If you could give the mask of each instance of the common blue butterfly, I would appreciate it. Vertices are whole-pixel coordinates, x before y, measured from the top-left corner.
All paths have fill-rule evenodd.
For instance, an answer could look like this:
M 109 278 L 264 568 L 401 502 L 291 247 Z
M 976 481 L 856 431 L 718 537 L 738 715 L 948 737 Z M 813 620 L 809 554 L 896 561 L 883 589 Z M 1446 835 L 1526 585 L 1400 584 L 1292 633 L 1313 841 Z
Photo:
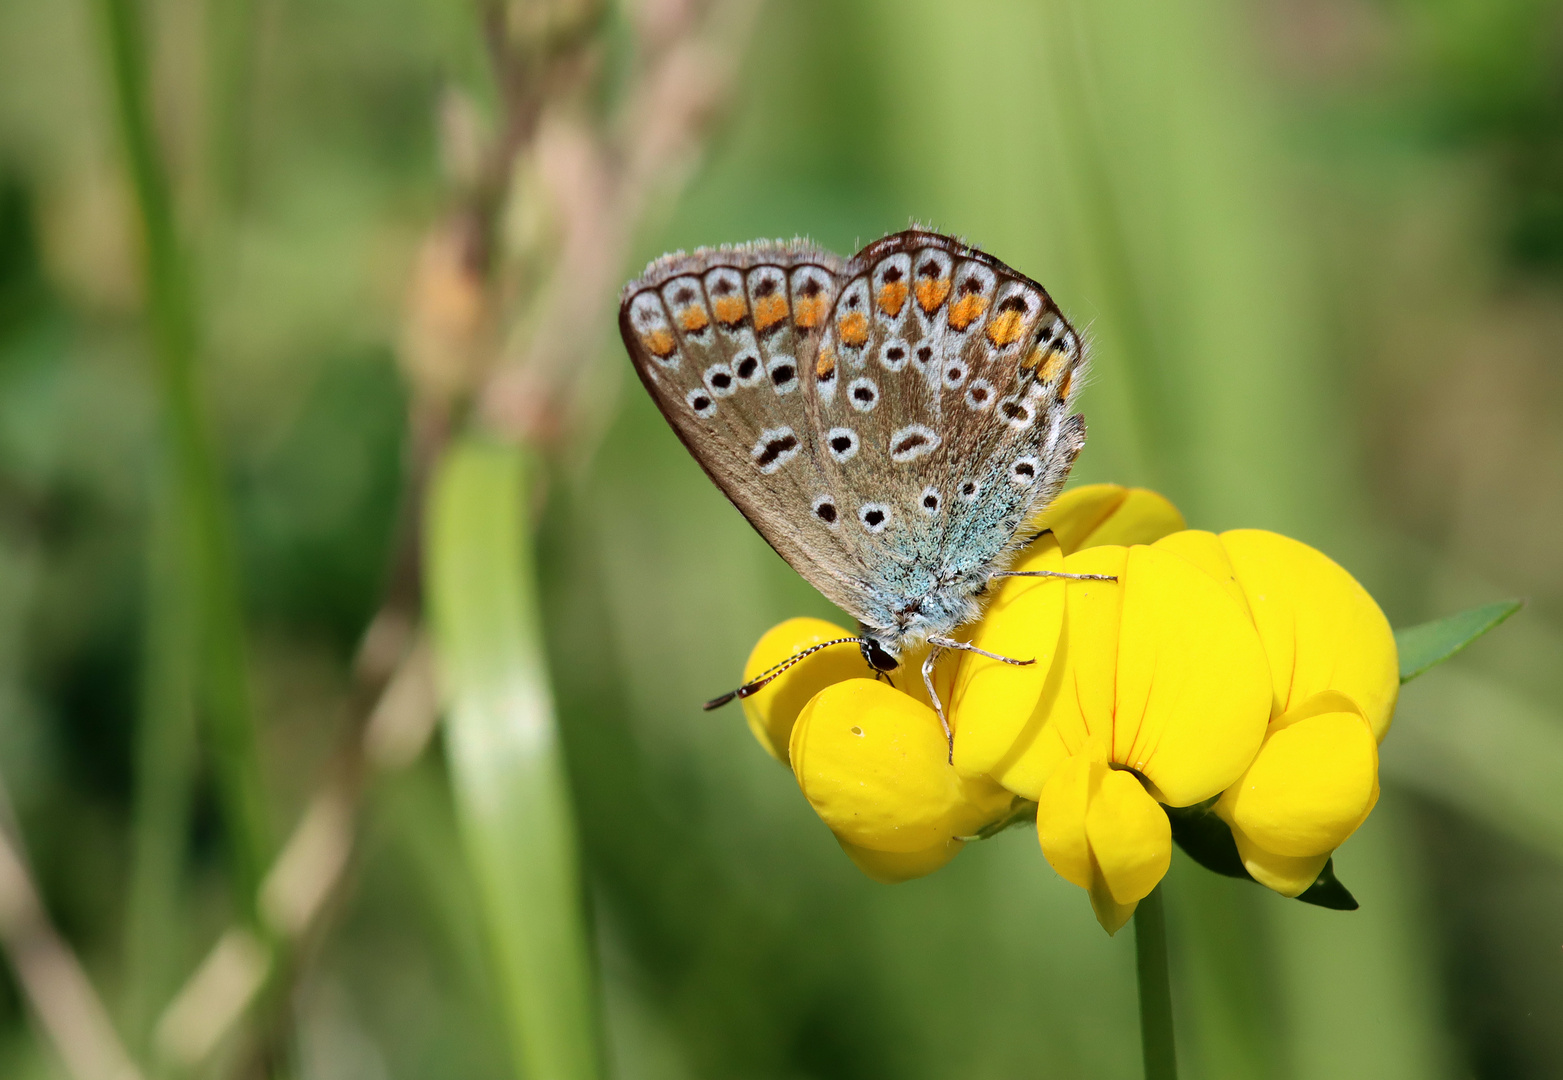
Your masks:
M 802 241 L 766 242 L 664 255 L 623 289 L 620 330 L 640 379 L 691 454 L 767 542 L 826 597 L 858 621 L 860 635 L 813 647 L 855 642 L 874 671 L 893 671 L 905 650 L 927 640 L 933 647 L 922 670 L 942 722 L 943 712 L 929 677 L 940 648 L 974 649 L 948 635 L 979 616 L 984 592 L 1030 537 L 1024 526 L 1056 496 L 1084 443 L 1084 418 L 1070 412 L 1086 366 L 1080 338 L 1042 287 L 991 256 L 946 235 L 915 228 L 873 242 L 848 260 Z M 802 653 L 706 708 L 752 693 L 808 653 Z

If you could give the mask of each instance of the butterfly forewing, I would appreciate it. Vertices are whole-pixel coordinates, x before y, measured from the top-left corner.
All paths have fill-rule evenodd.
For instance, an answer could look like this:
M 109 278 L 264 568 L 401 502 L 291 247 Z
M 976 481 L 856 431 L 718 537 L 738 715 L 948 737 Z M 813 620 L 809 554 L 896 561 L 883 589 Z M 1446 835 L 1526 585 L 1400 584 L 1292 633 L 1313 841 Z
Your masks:
M 1014 546 L 1023 523 L 1053 498 L 1084 441 L 1083 421 L 1068 413 L 1084 361 L 1080 342 L 1042 287 L 993 258 L 940 234 L 914 229 L 875 242 L 848 261 L 807 245 L 767 245 L 663 258 L 626 289 L 620 323 L 638 372 L 690 451 L 768 541 L 830 599 L 894 642 L 950 629 L 976 614 L 975 596 Z
M 620 328 L 642 382 L 693 456 L 768 542 L 835 603 L 851 611 L 861 605 L 861 575 L 845 567 L 838 551 L 800 537 L 797 524 L 825 489 L 816 464 L 819 452 L 803 393 L 817 349 L 817 330 L 833 303 L 842 260 L 832 253 L 798 243 L 750 245 L 744 248 L 665 256 L 626 287 L 621 305 Z

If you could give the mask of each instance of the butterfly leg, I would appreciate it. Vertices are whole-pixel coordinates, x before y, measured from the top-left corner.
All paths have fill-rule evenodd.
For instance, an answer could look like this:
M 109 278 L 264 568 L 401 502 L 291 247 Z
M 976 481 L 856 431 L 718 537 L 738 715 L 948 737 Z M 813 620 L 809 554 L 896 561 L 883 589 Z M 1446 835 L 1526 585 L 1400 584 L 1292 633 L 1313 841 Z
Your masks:
M 1083 580 L 1118 581 L 1116 575 L 1092 574 L 1082 574 L 1048 571 L 995 571 L 990 575 L 989 580 L 1005 577 L 1042 577 L 1059 578 L 1073 580 Z
M 946 718 L 942 704 L 933 682 L 932 673 L 939 657 L 943 650 L 942 644 L 930 638 L 932 646 L 922 665 L 921 671 L 924 684 L 947 739 L 951 763 L 953 763 L 953 734 Z
M 1035 659 L 1021 660 L 1003 656 L 955 639 L 938 636 L 931 636 L 927 639 L 932 647 L 922 666 L 922 674 L 927 691 L 942 725 L 951 749 L 951 759 L 953 763 L 953 735 L 946 718 L 942 704 L 933 684 L 932 673 L 941 652 L 946 649 L 970 652 L 1014 666 L 1029 666 L 1035 663 Z

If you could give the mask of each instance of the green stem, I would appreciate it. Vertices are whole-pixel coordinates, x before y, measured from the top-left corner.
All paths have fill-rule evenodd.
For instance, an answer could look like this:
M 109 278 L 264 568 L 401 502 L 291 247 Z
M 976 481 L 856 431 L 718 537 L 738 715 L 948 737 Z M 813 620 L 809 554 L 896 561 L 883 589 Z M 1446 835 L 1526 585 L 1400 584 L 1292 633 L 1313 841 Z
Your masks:
M 145 42 L 136 0 L 102 0 L 118 120 L 142 225 L 148 313 L 170 463 L 174 476 L 176 514 L 182 519 L 186 566 L 198 615 L 194 668 L 202 714 L 209 725 L 212 752 L 227 829 L 239 906 L 259 929 L 256 898 L 270 847 L 256 736 L 251 715 L 236 561 L 226 501 L 201 405 L 196 376 L 197 320 L 187 268 L 177 234 L 170 189 L 150 118 Z
M 1135 936 L 1144 1071 L 1146 1080 L 1176 1080 L 1177 1070 L 1166 940 L 1165 917 L 1161 889 L 1159 884 L 1150 894 L 1139 902 L 1133 917 Z
M 528 457 L 517 448 L 484 443 L 470 437 L 453 445 L 435 474 L 426 520 L 426 574 L 435 646 L 445 699 L 448 758 L 462 835 L 496 969 L 516 1075 L 543 1080 L 594 1080 L 601 1075 L 594 982 L 584 913 L 575 825 L 546 668 L 528 507 L 534 490 Z

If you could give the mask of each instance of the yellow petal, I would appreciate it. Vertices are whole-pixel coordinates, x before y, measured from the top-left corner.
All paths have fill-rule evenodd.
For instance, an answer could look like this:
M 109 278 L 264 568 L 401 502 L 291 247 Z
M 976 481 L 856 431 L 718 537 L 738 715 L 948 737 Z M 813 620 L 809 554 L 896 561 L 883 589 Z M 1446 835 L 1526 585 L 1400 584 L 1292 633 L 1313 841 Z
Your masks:
M 972 653 L 961 654 L 948 709 L 955 730 L 954 763 L 965 774 L 988 773 L 1009 753 L 1042 694 L 1062 630 L 1066 592 L 1065 579 L 1005 578 L 971 637 L 971 644 L 1002 656 L 1036 661 L 1022 668 Z M 1013 570 L 1063 572 L 1064 559 L 1056 538 L 1048 534 L 1029 547 Z
M 1035 800 L 1053 771 L 1069 756 L 1083 751 L 1093 741 L 1092 730 L 1102 733 L 1098 741 L 1105 745 L 1112 726 L 1119 629 L 1123 592 L 1120 581 L 1065 581 L 1066 601 L 1064 626 L 1050 672 L 1035 710 L 1018 732 L 1010 751 L 994 764 L 989 774 L 1014 793 Z M 1065 572 L 1122 576 L 1129 550 L 1118 546 L 1100 546 L 1068 556 L 1064 562 Z
M 1131 904 L 1147 896 L 1165 874 L 1170 864 L 1171 850 L 1171 832 L 1168 816 L 1131 773 L 1119 770 L 1106 770 L 1091 796 L 1085 819 L 1085 831 L 1096 863 L 1114 901 L 1121 905 Z
M 812 698 L 795 723 L 790 744 L 792 767 L 806 797 L 826 824 L 844 841 L 874 850 L 904 853 L 922 851 L 948 841 L 965 821 L 967 790 L 948 759 L 949 748 L 935 712 L 899 691 L 871 679 L 853 679 L 831 685 Z
M 1039 532 L 1046 529 L 1052 530 L 1066 554 L 1078 550 L 1092 533 L 1108 519 L 1126 501 L 1128 489 L 1118 484 L 1094 484 L 1081 486 L 1063 492 L 1038 516 L 1028 526 Z
M 962 801 L 950 818 L 950 825 L 953 835 L 960 837 L 971 837 L 986 827 L 1010 817 L 1017 804 L 1016 796 L 988 777 L 964 775 L 957 769 L 961 784 Z
M 1249 873 L 1260 883 L 1284 896 L 1295 897 L 1312 885 L 1330 857 L 1330 853 L 1298 857 L 1281 855 L 1267 850 L 1257 844 L 1238 826 L 1233 826 L 1232 831 L 1240 857 Z
M 867 668 L 859 650 L 850 644 L 823 649 L 792 667 L 761 690 L 742 701 L 745 716 L 756 739 L 774 758 L 787 763 L 787 749 L 793 724 L 805 704 L 824 687 L 851 678 L 861 678 Z M 853 636 L 853 632 L 816 618 L 792 618 L 776 626 L 763 635 L 751 653 L 743 671 L 746 683 L 775 665 L 820 642 Z
M 1129 489 L 1117 484 L 1083 485 L 1063 493 L 1029 525 L 1037 531 L 1053 529 L 1066 555 L 1091 546 L 1148 544 L 1168 534 L 1185 528 L 1184 520 L 1176 507 L 1158 493 L 1142 488 Z
M 1237 602 L 1244 612 L 1248 612 L 1247 597 L 1237 579 L 1224 545 L 1216 534 L 1201 530 L 1185 530 L 1167 536 L 1153 544 L 1156 548 L 1173 552 L 1193 563 L 1215 579 Z
M 927 875 L 947 864 L 965 846 L 962 841 L 953 839 L 918 852 L 893 852 L 877 851 L 849 843 L 838 836 L 837 840 L 843 850 L 866 876 L 883 884 L 896 884 Z
M 1378 758 L 1373 732 L 1353 702 L 1337 692 L 1320 693 L 1273 723 L 1260 751 L 1240 781 L 1223 794 L 1220 812 L 1257 846 L 1275 854 L 1290 857 L 1326 856 L 1352 834 L 1365 818 L 1376 798 Z
M 1153 785 L 1158 797 L 1172 806 L 1187 806 L 1222 791 L 1241 776 L 1261 744 L 1269 715 L 1270 675 L 1260 640 L 1248 615 L 1214 578 L 1177 554 L 1156 547 L 1130 547 L 1122 587 L 1122 614 L 1117 653 L 1115 701 L 1105 715 L 1086 713 L 1093 732 L 1111 738 L 1110 760 L 1135 768 Z
M 1174 505 L 1162 495 L 1144 488 L 1129 488 L 1124 500 L 1109 517 L 1099 524 L 1080 544 L 1081 548 L 1105 545 L 1125 545 L 1150 544 L 1167 535 L 1187 528 L 1183 517 Z
M 1279 716 L 1324 689 L 1340 691 L 1356 702 L 1380 742 L 1389 728 L 1399 688 L 1397 652 L 1389 623 L 1373 599 L 1350 574 L 1321 553 L 1297 541 L 1261 530 L 1236 530 L 1221 535 L 1270 659 L 1273 693 L 1272 715 Z
M 1048 862 L 1062 878 L 1080 887 L 1090 889 L 1093 880 L 1094 866 L 1086 831 L 1086 818 L 1092 790 L 1108 771 L 1106 765 L 1085 754 L 1069 757 L 1057 768 L 1042 789 L 1038 802 L 1037 829 L 1040 845 Z

